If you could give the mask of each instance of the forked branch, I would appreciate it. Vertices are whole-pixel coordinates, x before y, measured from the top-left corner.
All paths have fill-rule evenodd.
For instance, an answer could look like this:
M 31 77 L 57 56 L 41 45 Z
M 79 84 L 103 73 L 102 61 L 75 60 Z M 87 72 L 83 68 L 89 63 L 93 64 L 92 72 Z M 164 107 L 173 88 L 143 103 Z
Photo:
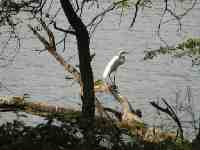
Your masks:
M 82 88 L 82 83 L 80 78 L 80 74 L 78 70 L 74 67 L 73 66 L 73 65 L 66 63 L 64 59 L 61 55 L 57 53 L 56 49 L 55 40 L 54 36 L 51 30 L 46 26 L 45 22 L 41 19 L 39 21 L 44 29 L 48 35 L 49 39 L 49 41 L 48 41 L 37 32 L 39 31 L 37 31 L 29 24 L 28 26 L 33 32 L 44 46 L 46 50 L 47 49 L 48 50 L 50 54 L 52 54 L 61 65 L 64 66 L 65 70 L 69 72 L 73 75 L 73 77 L 81 86 Z
M 169 115 L 177 124 L 180 132 L 180 136 L 183 141 L 184 136 L 183 138 L 183 131 L 181 123 L 174 110 L 167 102 L 163 97 L 162 99 L 163 102 L 166 106 L 166 108 L 164 108 L 160 106 L 154 102 L 150 102 L 150 104 L 159 110 Z

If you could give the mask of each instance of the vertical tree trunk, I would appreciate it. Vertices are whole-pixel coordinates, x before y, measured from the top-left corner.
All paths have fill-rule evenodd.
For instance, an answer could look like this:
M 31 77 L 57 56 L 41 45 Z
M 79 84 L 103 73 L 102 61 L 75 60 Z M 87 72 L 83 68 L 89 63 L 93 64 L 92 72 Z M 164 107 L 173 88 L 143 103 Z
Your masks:
M 83 86 L 82 109 L 83 118 L 85 119 L 85 127 L 86 125 L 89 129 L 90 128 L 92 124 L 94 119 L 95 107 L 94 85 L 93 78 L 93 74 L 92 69 L 90 63 L 90 51 L 89 47 L 90 41 L 89 34 L 86 27 L 80 18 L 75 12 L 69 0 L 60 0 L 61 4 L 61 5 L 68 20 L 71 25 L 75 31 L 76 35 L 77 42 L 78 48 L 79 59 L 80 65 L 80 70 L 81 78 Z

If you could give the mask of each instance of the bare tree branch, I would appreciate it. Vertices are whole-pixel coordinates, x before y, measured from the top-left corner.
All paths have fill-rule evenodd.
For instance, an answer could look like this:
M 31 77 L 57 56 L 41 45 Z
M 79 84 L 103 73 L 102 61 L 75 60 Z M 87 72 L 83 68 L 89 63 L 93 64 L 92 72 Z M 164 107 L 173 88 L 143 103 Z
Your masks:
M 159 25 L 158 26 L 157 34 L 161 41 L 168 47 L 168 44 L 167 43 L 161 35 L 160 30 L 161 30 L 161 26 L 170 22 L 171 21 L 172 21 L 176 20 L 178 24 L 179 28 L 178 30 L 181 31 L 182 27 L 181 19 L 189 13 L 195 6 L 197 2 L 197 0 L 191 0 L 193 1 L 192 6 L 188 8 L 182 13 L 178 15 L 178 13 L 177 15 L 174 9 L 173 11 L 170 7 L 169 9 L 169 3 L 168 5 L 169 1 L 168 0 L 164 0 L 164 10 L 161 16 Z M 168 12 L 173 18 L 171 19 L 169 19 L 163 22 L 164 17 Z M 184 2 L 179 2 L 182 3 Z
M 138 16 L 139 7 L 141 0 L 138 0 L 135 5 L 135 11 L 134 16 L 130 25 L 130 28 L 133 27 L 136 20 L 137 14 Z
M 183 131 L 181 123 L 174 110 L 173 109 L 167 102 L 163 97 L 162 100 L 166 106 L 166 108 L 164 108 L 160 106 L 154 102 L 150 102 L 151 105 L 165 113 L 169 115 L 177 124 L 179 128 L 180 134 L 181 139 L 183 140 L 184 139 L 183 135 Z
M 68 30 L 58 27 L 57 26 L 55 21 L 54 23 L 54 27 L 55 29 L 60 31 L 66 33 L 74 35 L 76 34 L 75 31 Z

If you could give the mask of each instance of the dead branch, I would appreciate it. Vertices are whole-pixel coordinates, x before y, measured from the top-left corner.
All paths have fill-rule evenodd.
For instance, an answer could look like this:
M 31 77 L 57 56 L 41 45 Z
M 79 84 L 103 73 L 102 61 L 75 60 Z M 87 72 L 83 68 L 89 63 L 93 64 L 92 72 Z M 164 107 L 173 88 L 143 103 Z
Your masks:
M 151 105 L 158 109 L 167 114 L 175 121 L 178 126 L 180 132 L 180 136 L 182 140 L 184 139 L 183 135 L 183 131 L 181 123 L 174 110 L 173 109 L 167 102 L 163 97 L 162 100 L 166 106 L 166 108 L 164 108 L 160 106 L 154 102 L 150 102 Z
M 33 32 L 41 42 L 48 51 L 49 53 L 53 55 L 60 64 L 64 67 L 66 71 L 70 72 L 73 76 L 74 80 L 78 82 L 81 86 L 82 88 L 82 83 L 80 78 L 80 74 L 77 69 L 70 64 L 66 63 L 64 59 L 61 55 L 57 53 L 56 48 L 54 36 L 52 32 L 50 30 L 46 25 L 43 20 L 40 19 L 40 22 L 47 33 L 49 38 L 49 42 L 44 38 L 30 25 L 27 26 L 33 31 Z
M 0 96 L 0 111 L 16 111 L 16 110 L 20 111 L 24 111 L 28 113 L 40 115 L 38 116 L 48 116 L 49 114 L 56 113 L 64 113 L 75 112 L 75 110 L 73 109 L 68 109 L 66 108 L 53 105 L 47 105 L 49 104 L 42 102 L 44 103 L 38 102 L 33 102 L 27 101 L 28 96 L 27 98 L 24 94 L 24 96 Z

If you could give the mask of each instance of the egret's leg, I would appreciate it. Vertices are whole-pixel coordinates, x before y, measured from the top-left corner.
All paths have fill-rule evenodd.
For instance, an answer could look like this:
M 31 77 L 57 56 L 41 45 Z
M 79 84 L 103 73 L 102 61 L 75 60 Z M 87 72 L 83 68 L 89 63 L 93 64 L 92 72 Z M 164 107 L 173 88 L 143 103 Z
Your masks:
M 112 86 L 114 84 L 113 80 L 111 76 L 111 74 L 109 74 L 109 79 L 111 83 Z
M 114 74 L 113 78 L 113 82 L 115 86 L 116 84 L 115 80 L 116 74 Z
M 112 85 L 112 81 L 111 74 L 109 74 L 109 79 L 111 82 Z
M 115 80 L 117 75 L 117 71 L 115 71 L 114 74 L 114 83 L 113 81 L 114 85 L 116 85 L 116 80 Z
M 117 85 L 116 84 L 116 75 L 117 75 L 116 71 L 112 73 L 114 74 L 113 75 L 112 86 L 113 89 L 118 89 Z
M 116 83 L 115 80 L 116 76 L 115 78 L 116 74 L 115 76 L 116 72 L 117 71 L 112 72 L 112 78 L 110 73 L 109 78 L 112 86 L 113 84 L 115 87 Z

